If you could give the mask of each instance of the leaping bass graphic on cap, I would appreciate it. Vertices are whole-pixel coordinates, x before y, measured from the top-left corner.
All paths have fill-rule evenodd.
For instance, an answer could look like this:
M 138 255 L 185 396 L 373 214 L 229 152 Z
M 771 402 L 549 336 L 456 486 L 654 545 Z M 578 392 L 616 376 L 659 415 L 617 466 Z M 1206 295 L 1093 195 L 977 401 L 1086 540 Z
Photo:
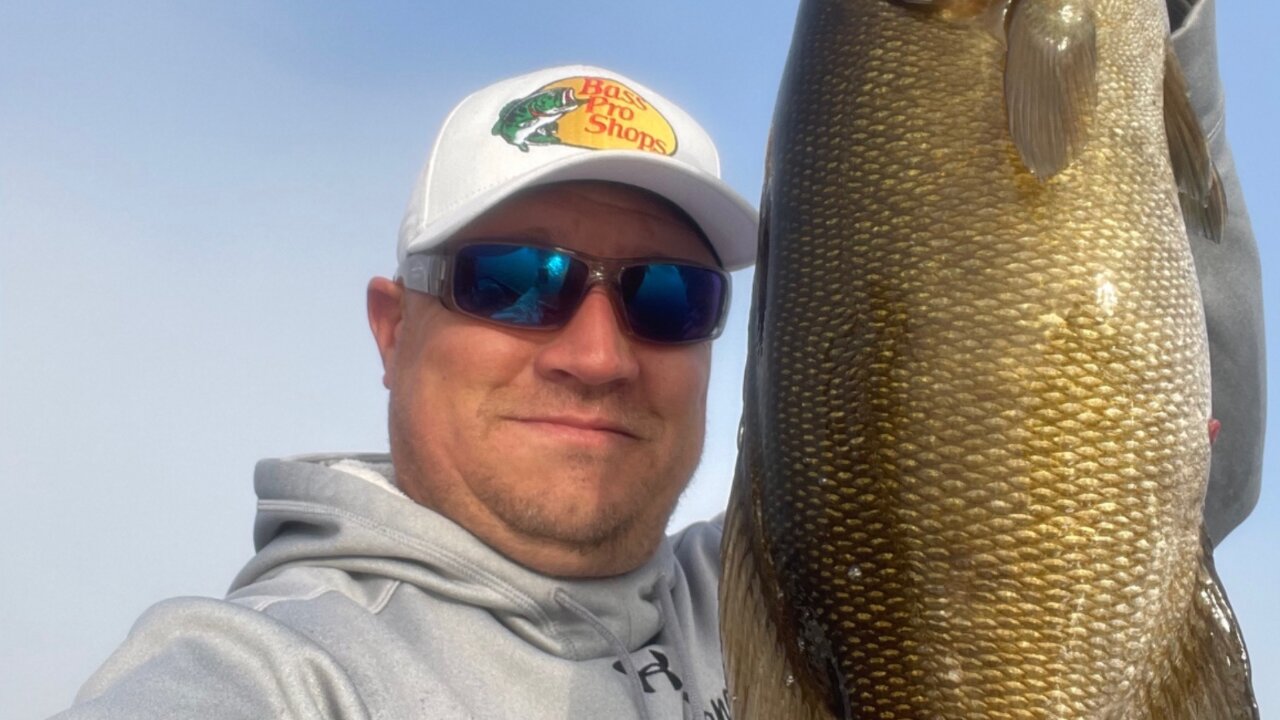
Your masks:
M 641 95 L 621 82 L 606 77 L 578 76 L 554 81 L 521 98 L 514 99 L 502 107 L 491 133 L 527 153 L 530 145 L 551 145 L 560 144 L 589 149 L 633 149 L 673 156 L 678 140 L 669 121 Z

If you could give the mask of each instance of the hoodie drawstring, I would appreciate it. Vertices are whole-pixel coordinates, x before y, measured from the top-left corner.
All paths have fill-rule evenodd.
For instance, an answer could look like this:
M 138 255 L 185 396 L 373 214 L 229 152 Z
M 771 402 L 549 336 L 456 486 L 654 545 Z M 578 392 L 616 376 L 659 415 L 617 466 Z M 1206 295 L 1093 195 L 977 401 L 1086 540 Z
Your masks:
M 675 647 L 678 660 L 685 673 L 685 692 L 688 702 L 682 703 L 684 720 L 693 720 L 696 714 L 695 705 L 702 699 L 697 682 L 697 669 L 692 664 L 685 636 L 678 622 L 673 595 L 674 581 L 664 574 L 659 577 L 661 611 L 663 615 L 663 628 Z
M 684 672 L 684 698 L 681 703 L 683 720 L 695 720 L 696 715 L 695 704 L 702 698 L 697 682 L 697 671 L 692 662 L 685 636 L 679 625 L 673 595 L 674 581 L 665 573 L 658 577 L 658 596 L 662 618 L 662 627 L 667 637 L 674 646 L 680 667 Z M 632 700 L 642 720 L 652 720 L 645 700 L 639 672 L 626 646 L 588 609 L 579 603 L 560 587 L 552 594 L 556 602 L 592 627 L 613 649 L 629 680 L 628 686 Z
M 557 588 L 552 595 L 559 605 L 577 616 L 593 628 L 612 648 L 625 669 L 631 698 L 636 708 L 641 720 L 652 720 L 645 701 L 639 673 L 629 652 L 619 638 L 615 635 L 589 610 L 576 601 L 563 589 Z

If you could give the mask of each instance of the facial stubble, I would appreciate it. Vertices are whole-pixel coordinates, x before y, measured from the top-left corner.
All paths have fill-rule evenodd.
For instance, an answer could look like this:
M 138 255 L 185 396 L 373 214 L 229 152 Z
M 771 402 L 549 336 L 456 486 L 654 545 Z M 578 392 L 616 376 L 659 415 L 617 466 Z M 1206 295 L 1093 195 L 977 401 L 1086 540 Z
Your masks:
M 492 464 L 505 462 L 496 452 L 480 462 L 452 468 L 459 476 L 454 483 L 432 482 L 429 473 L 449 472 L 430 462 L 427 437 L 415 437 L 409 429 L 417 426 L 393 397 L 389 409 L 389 432 L 399 485 L 417 502 L 450 517 L 449 507 L 455 499 L 443 495 L 469 494 L 495 518 L 515 534 L 548 542 L 585 557 L 646 557 L 663 535 L 668 521 L 699 462 L 702 450 L 701 437 L 685 439 L 698 446 L 674 448 L 674 455 L 688 456 L 691 460 L 674 465 L 649 463 L 650 471 L 617 472 L 601 480 L 598 475 L 611 469 L 593 452 L 567 452 L 559 459 L 556 477 L 529 478 L 535 492 L 555 482 L 622 482 L 635 485 L 633 491 L 602 505 L 566 507 L 530 500 L 525 493 L 512 492 L 513 481 L 503 481 L 502 470 Z M 669 493 L 670 497 L 659 506 L 650 501 Z M 465 518 L 451 517 L 454 521 L 467 526 Z

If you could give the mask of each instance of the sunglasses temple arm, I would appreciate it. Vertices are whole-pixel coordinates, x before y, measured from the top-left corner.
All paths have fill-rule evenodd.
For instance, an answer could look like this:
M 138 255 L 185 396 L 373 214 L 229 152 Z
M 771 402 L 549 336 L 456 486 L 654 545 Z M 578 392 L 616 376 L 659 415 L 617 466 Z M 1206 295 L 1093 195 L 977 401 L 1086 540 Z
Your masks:
M 400 274 L 407 288 L 435 296 L 440 296 L 443 291 L 448 268 L 448 258 L 437 255 L 413 254 L 406 257 L 401 266 Z

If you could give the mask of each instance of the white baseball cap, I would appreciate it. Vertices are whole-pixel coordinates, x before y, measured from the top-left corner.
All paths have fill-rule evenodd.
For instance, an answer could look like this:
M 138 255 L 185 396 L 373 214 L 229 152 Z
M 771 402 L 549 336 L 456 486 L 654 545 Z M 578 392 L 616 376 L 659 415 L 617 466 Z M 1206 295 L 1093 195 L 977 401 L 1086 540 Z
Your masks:
M 574 65 L 546 69 L 498 82 L 465 98 L 446 118 L 410 199 L 400 230 L 397 257 L 401 265 L 406 256 L 440 245 L 479 216 L 518 191 L 545 184 L 574 180 L 613 181 L 639 187 L 664 197 L 684 210 L 704 232 L 727 271 L 750 266 L 755 260 L 758 215 L 751 205 L 721 180 L 718 154 L 707 132 L 683 110 L 645 86 L 602 68 Z

